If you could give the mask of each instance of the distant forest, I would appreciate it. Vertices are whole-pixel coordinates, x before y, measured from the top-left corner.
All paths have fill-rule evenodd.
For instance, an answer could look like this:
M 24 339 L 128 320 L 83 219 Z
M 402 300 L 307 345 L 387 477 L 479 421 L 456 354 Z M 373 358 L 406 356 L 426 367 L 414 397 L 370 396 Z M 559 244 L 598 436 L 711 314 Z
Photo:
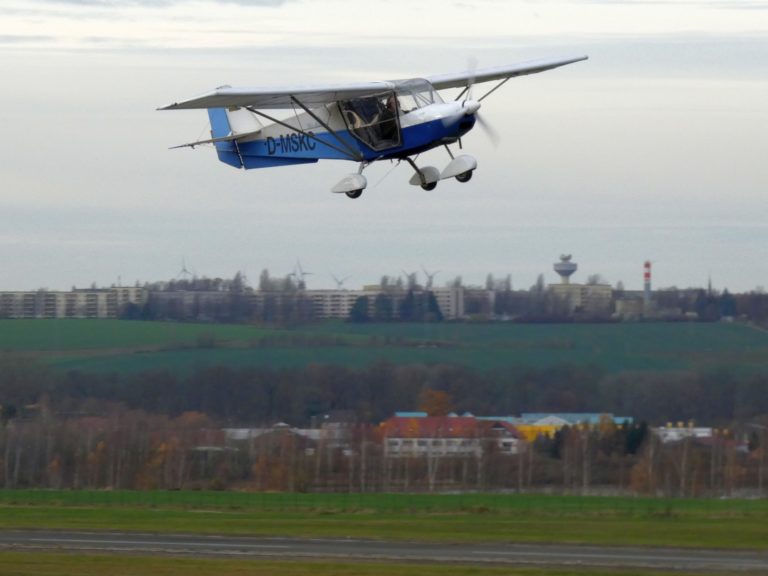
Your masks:
M 99 403 L 121 403 L 130 408 L 174 417 L 189 411 L 201 412 L 224 426 L 260 426 L 282 421 L 298 426 L 308 426 L 314 416 L 337 410 L 352 411 L 360 422 L 378 423 L 400 410 L 416 410 L 426 389 L 447 393 L 454 411 L 498 416 L 540 411 L 563 412 L 608 412 L 659 425 L 672 422 L 692 420 L 703 425 L 721 426 L 768 414 L 768 373 L 740 373 L 736 368 L 704 371 L 605 373 L 600 368 L 564 365 L 538 369 L 528 368 L 482 371 L 456 365 L 395 365 L 383 361 L 359 370 L 335 365 L 314 365 L 289 369 L 258 367 L 231 368 L 224 366 L 201 368 L 185 376 L 164 370 L 127 374 L 106 374 L 71 371 L 60 373 L 24 357 L 7 357 L 0 362 L 0 394 L 3 420 L 9 420 L 44 396 L 57 413 L 100 413 Z
M 287 369 L 213 367 L 198 370 L 184 377 L 163 370 L 129 375 L 55 372 L 27 358 L 5 358 L 0 361 L 0 485 L 4 487 L 169 489 L 196 488 L 285 491 L 560 490 L 590 493 L 591 488 L 641 494 L 730 496 L 737 493 L 762 494 L 764 489 L 766 416 L 768 412 L 768 373 L 746 375 L 728 371 L 606 374 L 597 369 L 571 366 L 483 372 L 456 366 L 395 365 L 383 362 L 358 370 L 329 365 Z M 492 439 L 484 439 L 477 457 L 447 457 L 436 453 L 418 458 L 392 459 L 385 456 L 380 423 L 398 410 L 420 409 L 436 414 L 428 399 L 440 398 L 440 413 L 469 411 L 479 415 L 509 415 L 530 411 L 608 412 L 635 417 L 635 425 L 618 427 L 610 423 L 594 428 L 564 427 L 551 438 L 541 437 L 512 456 L 500 453 Z M 716 441 L 708 445 L 690 441 L 662 444 L 647 426 L 690 420 L 720 428 Z M 317 428 L 328 413 L 346 413 L 348 437 L 345 447 L 311 442 L 291 432 L 288 425 Z M 221 445 L 222 427 L 254 427 L 268 426 L 273 431 L 250 441 Z M 748 439 L 736 443 L 733 429 L 748 431 Z

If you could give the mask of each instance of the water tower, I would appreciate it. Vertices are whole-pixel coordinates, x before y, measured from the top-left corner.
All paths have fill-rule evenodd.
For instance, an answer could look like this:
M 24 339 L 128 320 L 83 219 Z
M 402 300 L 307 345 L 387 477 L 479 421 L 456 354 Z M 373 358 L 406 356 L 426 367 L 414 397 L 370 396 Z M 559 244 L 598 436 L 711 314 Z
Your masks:
M 561 283 L 565 285 L 569 284 L 569 278 L 577 269 L 577 264 L 571 261 L 572 256 L 569 254 L 560 256 L 560 262 L 553 264 L 554 271 L 561 277 Z

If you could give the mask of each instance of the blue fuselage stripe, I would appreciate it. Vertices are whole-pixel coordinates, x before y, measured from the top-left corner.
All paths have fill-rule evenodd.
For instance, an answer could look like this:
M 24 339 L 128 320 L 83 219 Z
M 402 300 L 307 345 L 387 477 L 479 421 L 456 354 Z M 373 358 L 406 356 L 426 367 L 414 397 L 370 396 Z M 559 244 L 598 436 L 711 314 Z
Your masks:
M 445 141 L 458 138 L 471 129 L 475 120 L 474 116 L 465 116 L 456 122 L 446 125 L 443 120 L 434 120 L 401 129 L 401 146 L 377 151 L 366 146 L 346 130 L 333 133 L 321 132 L 310 136 L 306 134 L 290 133 L 264 139 L 239 143 L 238 147 L 246 168 L 255 168 L 287 164 L 293 161 L 297 163 L 310 162 L 320 159 L 339 159 L 354 160 L 353 154 L 344 152 L 348 147 L 360 154 L 365 161 L 392 158 L 401 158 L 442 145 Z M 343 140 L 346 146 L 340 143 L 339 139 Z

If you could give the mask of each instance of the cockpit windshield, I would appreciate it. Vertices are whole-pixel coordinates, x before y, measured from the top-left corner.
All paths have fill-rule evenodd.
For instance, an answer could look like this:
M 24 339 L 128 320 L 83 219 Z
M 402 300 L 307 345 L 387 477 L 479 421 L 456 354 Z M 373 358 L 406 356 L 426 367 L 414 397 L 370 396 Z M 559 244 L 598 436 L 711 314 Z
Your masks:
M 396 88 L 402 113 L 406 113 L 419 108 L 435 103 L 442 103 L 443 101 L 439 94 L 426 79 L 412 79 L 398 82 Z

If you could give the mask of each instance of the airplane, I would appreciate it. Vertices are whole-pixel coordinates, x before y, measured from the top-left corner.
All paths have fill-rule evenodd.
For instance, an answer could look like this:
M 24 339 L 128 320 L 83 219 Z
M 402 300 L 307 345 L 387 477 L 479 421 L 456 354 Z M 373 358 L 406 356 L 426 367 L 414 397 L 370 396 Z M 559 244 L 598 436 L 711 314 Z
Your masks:
M 358 171 L 343 178 L 331 190 L 353 199 L 360 197 L 368 182 L 362 171 L 373 162 L 384 160 L 406 161 L 416 171 L 409 183 L 432 191 L 440 180 L 454 178 L 460 182 L 469 182 L 477 165 L 476 159 L 468 154 L 454 155 L 449 146 L 458 142 L 461 149 L 461 138 L 483 119 L 478 116 L 482 101 L 513 77 L 541 72 L 585 60 L 587 56 L 531 61 L 510 65 L 402 80 L 271 88 L 237 88 L 222 86 L 198 97 L 164 106 L 158 110 L 207 109 L 211 128 L 211 138 L 172 147 L 181 148 L 213 143 L 220 161 L 237 168 L 254 169 L 316 162 L 320 159 L 340 159 L 359 162 Z M 418 166 L 414 158 L 425 151 L 444 146 L 451 160 L 443 170 L 431 166 Z M 497 81 L 496 85 L 479 98 L 471 97 L 474 84 Z M 438 91 L 455 88 L 463 89 L 453 101 L 444 101 Z M 273 116 L 273 110 L 291 110 L 293 115 L 283 120 Z

